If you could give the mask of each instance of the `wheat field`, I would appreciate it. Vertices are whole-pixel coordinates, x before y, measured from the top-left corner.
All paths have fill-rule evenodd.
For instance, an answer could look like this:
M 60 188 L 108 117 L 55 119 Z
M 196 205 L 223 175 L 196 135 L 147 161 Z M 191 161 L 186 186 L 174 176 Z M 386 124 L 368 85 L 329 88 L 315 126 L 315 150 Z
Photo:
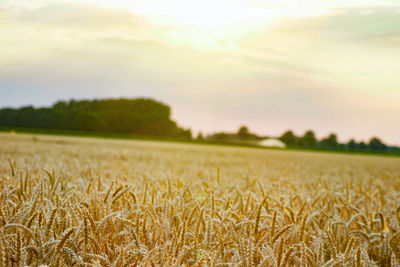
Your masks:
M 0 266 L 271 266 L 400 266 L 400 158 L 346 155 L 330 153 L 313 153 L 215 146 L 208 146 L 142 141 L 113 140 L 4 133 L 0 135 Z

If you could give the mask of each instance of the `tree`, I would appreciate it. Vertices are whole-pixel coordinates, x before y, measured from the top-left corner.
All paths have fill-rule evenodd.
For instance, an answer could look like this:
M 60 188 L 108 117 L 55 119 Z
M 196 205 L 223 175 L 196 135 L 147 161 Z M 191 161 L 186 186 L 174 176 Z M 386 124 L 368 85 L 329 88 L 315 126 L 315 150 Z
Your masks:
M 200 141 L 204 140 L 204 138 L 201 132 L 199 132 L 196 138 L 196 140 Z
M 354 139 L 352 139 L 348 142 L 347 147 L 348 149 L 352 151 L 356 150 L 357 148 L 357 144 Z
M 149 99 L 142 98 L 134 99 L 122 99 L 85 100 L 81 101 L 72 100 L 68 102 L 60 101 L 56 103 L 51 107 L 43 108 L 35 108 L 31 106 L 18 109 L 0 109 L 0 126 L 13 127 L 20 127 L 44 129 L 52 129 L 96 132 L 153 135 L 187 138 L 191 139 L 192 134 L 190 129 L 181 129 L 170 117 L 170 107 L 160 102 Z
M 357 150 L 364 151 L 368 148 L 367 144 L 365 142 L 361 141 L 358 145 L 357 143 Z
M 368 146 L 370 150 L 375 151 L 385 151 L 386 149 L 386 145 L 382 143 L 382 142 L 379 138 L 375 137 L 373 137 L 369 142 Z
M 212 139 L 219 141 L 225 141 L 230 140 L 231 136 L 232 135 L 222 132 L 218 133 L 216 133 L 211 136 L 211 140 Z
M 333 133 L 332 133 L 326 138 L 325 138 L 321 141 L 321 145 L 323 148 L 327 148 L 333 150 L 337 149 L 338 145 L 337 139 L 337 135 Z
M 297 144 L 297 138 L 291 130 L 289 130 L 285 132 L 279 139 L 287 145 L 289 146 L 293 146 Z
M 68 107 L 66 102 L 64 101 L 60 101 L 56 102 L 53 106 L 53 108 L 60 109 L 66 109 Z
M 312 148 L 316 146 L 317 142 L 314 132 L 310 130 L 308 130 L 300 140 L 300 146 L 305 147 L 307 147 Z
M 249 131 L 247 127 L 245 126 L 241 126 L 238 131 L 237 134 L 238 138 L 241 139 L 247 139 L 249 135 Z
M 183 129 L 178 127 L 178 128 L 180 131 L 178 134 L 178 136 L 187 138 L 188 139 L 192 139 L 192 133 L 191 129 Z

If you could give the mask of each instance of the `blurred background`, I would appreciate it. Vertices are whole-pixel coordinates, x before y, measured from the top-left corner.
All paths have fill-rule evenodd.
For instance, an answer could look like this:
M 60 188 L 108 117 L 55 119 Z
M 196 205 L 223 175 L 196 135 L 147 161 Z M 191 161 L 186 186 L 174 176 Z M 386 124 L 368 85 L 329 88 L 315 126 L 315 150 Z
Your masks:
M 0 0 L 0 108 L 17 108 L 29 106 L 36 108 L 49 107 L 61 100 L 64 108 L 74 99 L 70 107 L 88 111 L 87 120 L 93 115 L 103 123 L 102 133 L 108 126 L 113 132 L 155 135 L 157 131 L 170 136 L 193 137 L 217 139 L 215 133 L 238 134 L 242 126 L 256 136 L 245 140 L 262 140 L 266 137 L 281 137 L 289 128 L 296 137 L 311 137 L 306 132 L 311 128 L 316 144 L 330 138 L 349 146 L 351 139 L 358 144 L 368 145 L 375 135 L 388 146 L 400 145 L 400 88 L 400 2 L 393 0 L 347 1 L 287 0 L 220 0 L 216 1 L 104 0 L 18 0 Z M 110 98 L 150 98 L 161 104 L 144 108 L 133 107 L 138 125 L 142 114 L 152 107 L 168 107 L 160 118 L 153 114 L 151 120 L 158 123 L 132 129 L 116 130 L 119 126 L 107 124 L 107 120 L 116 122 L 114 115 L 95 115 L 94 107 L 77 101 Z M 28 111 L 28 120 L 46 121 L 56 129 L 92 130 L 84 120 L 85 129 L 74 126 L 54 126 L 46 110 L 39 116 Z M 10 112 L 3 111 L 3 126 L 38 127 L 38 124 L 27 125 L 15 122 Z M 52 113 L 53 119 L 60 122 L 60 115 L 71 121 L 72 117 Z M 225 136 L 229 140 L 241 139 L 236 136 Z M 11 117 L 4 123 L 6 114 Z

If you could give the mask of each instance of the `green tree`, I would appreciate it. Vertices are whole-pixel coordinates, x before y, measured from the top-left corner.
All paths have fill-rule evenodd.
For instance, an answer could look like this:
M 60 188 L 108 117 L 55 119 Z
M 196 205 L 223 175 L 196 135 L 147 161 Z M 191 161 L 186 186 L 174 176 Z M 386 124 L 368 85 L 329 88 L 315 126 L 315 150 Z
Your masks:
M 382 142 L 379 138 L 375 137 L 373 137 L 369 142 L 368 146 L 370 150 L 375 151 L 385 151 L 386 149 L 386 145 L 382 143 Z
M 321 142 L 321 146 L 328 149 L 335 150 L 338 148 L 337 135 L 333 133 L 331 133 L 328 137 L 323 139 Z
M 18 109 L 0 109 L 0 126 L 51 129 L 70 130 L 94 132 L 101 132 L 135 134 L 154 135 L 189 138 L 190 140 L 192 134 L 190 129 L 181 129 L 170 117 L 170 107 L 160 102 L 150 99 L 141 98 L 135 99 L 122 99 L 83 100 L 81 101 L 72 100 L 68 102 L 60 101 L 56 103 L 51 107 L 37 109 L 31 106 Z
M 250 133 L 247 127 L 245 126 L 241 126 L 238 131 L 237 134 L 238 138 L 241 139 L 247 139 L 249 137 Z
M 196 138 L 196 140 L 200 141 L 204 140 L 204 138 L 201 132 L 199 132 Z
M 297 138 L 291 130 L 289 130 L 285 132 L 279 139 L 287 145 L 289 146 L 293 146 L 297 144 Z
M 308 130 L 303 136 L 300 140 L 300 146 L 305 147 L 311 148 L 316 147 L 317 141 L 314 132 L 310 130 Z
M 367 150 L 368 146 L 365 142 L 361 141 L 358 145 L 357 143 L 357 150 L 363 151 Z
M 357 148 L 357 144 L 354 139 L 352 139 L 348 142 L 347 147 L 348 149 L 352 151 L 356 150 Z

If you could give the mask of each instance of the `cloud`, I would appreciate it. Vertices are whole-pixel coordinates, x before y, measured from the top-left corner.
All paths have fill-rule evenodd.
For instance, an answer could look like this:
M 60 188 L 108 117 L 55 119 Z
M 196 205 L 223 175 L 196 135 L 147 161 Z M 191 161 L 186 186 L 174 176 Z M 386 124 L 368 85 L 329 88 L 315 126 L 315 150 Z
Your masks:
M 366 8 L 359 8 L 337 9 L 335 15 L 309 18 L 295 19 L 289 19 L 277 26 L 273 31 L 282 33 L 291 34 L 299 33 L 304 35 L 309 34 L 318 35 L 319 38 L 324 38 L 337 41 L 354 42 L 364 42 L 377 40 L 379 36 L 390 35 L 396 35 L 400 34 L 400 17 L 394 8 L 381 7 L 373 8 L 364 7 Z
M 334 15 L 299 19 L 287 19 L 274 27 L 249 34 L 241 39 L 240 43 L 243 53 L 252 54 L 259 54 L 260 58 L 275 55 L 281 55 L 276 60 L 275 66 L 280 66 L 284 73 L 290 71 L 295 75 L 300 75 L 316 80 L 323 80 L 331 84 L 335 84 L 337 88 L 351 88 L 351 90 L 376 95 L 382 94 L 382 92 L 390 98 L 399 98 L 397 87 L 400 81 L 399 75 L 392 75 L 398 73 L 400 56 L 398 52 L 398 38 L 400 31 L 400 17 L 392 8 L 375 8 L 373 13 L 366 15 L 358 14 L 367 8 L 350 8 Z
M 138 27 L 145 26 L 144 19 L 138 16 L 134 16 L 128 12 L 120 10 L 113 10 L 98 8 L 89 5 L 58 3 L 51 3 L 35 9 L 23 10 L 18 14 L 18 19 L 32 23 L 43 23 L 71 27 L 82 27 L 95 29 L 120 26 L 133 27 Z

